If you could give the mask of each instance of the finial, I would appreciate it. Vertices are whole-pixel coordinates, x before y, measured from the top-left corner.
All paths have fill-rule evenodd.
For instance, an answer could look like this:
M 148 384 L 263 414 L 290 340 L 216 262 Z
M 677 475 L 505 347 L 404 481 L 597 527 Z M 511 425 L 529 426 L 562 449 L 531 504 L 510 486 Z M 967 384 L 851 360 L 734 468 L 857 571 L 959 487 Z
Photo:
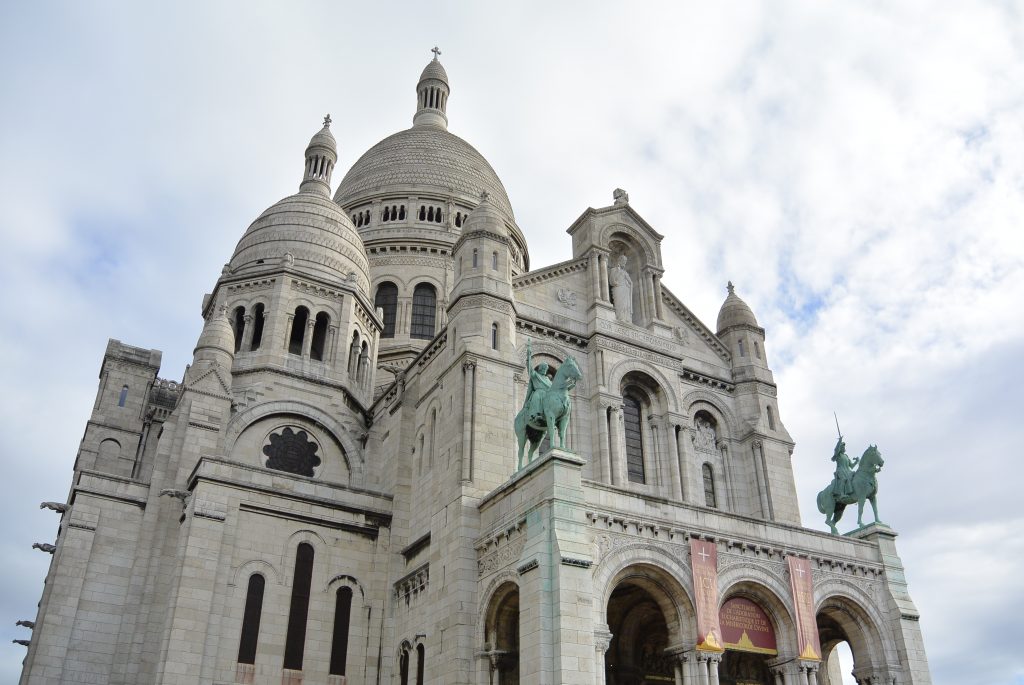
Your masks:
M 727 290 L 729 295 L 734 295 L 734 291 L 735 289 L 733 283 L 730 281 L 728 281 L 727 286 Z
M 480 195 L 481 202 L 484 202 L 488 200 L 490 196 L 489 192 L 485 190 L 483 190 Z
M 441 53 L 441 50 L 435 45 L 431 50 L 432 53 L 434 53 L 434 58 L 432 58 L 436 61 Z
M 324 118 L 323 123 L 325 128 L 329 128 L 332 121 L 331 117 L 329 113 L 328 112 Z

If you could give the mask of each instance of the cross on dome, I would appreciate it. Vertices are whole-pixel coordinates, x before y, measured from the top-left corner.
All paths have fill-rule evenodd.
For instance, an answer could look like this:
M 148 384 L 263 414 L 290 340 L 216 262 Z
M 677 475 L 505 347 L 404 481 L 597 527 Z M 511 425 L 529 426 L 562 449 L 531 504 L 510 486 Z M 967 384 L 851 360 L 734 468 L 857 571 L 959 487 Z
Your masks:
M 431 50 L 432 53 L 434 53 L 434 60 L 437 60 L 440 54 L 442 54 L 440 49 L 435 45 Z
M 730 295 L 734 294 L 735 289 L 733 284 L 730 280 L 727 284 L 727 290 Z

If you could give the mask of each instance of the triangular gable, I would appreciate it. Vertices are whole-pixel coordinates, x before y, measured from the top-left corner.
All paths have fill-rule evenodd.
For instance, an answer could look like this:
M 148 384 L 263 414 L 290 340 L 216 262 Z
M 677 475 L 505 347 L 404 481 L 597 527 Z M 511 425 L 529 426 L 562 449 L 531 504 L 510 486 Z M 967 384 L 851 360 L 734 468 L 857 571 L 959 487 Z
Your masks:
M 219 367 L 213 366 L 203 372 L 194 379 L 187 382 L 186 389 L 204 394 L 230 399 L 230 386 L 226 381 Z
M 706 326 L 666 287 L 662 285 L 663 302 L 667 305 L 668 312 L 672 313 L 694 333 L 725 362 L 731 362 L 731 355 L 726 347 L 717 336 Z
M 639 213 L 628 204 L 609 206 L 597 209 L 589 207 L 573 222 L 567 230 L 568 234 L 573 235 L 588 219 L 608 216 L 621 213 L 626 215 L 636 227 L 642 229 L 653 239 L 660 242 L 665 237 L 656 231 Z

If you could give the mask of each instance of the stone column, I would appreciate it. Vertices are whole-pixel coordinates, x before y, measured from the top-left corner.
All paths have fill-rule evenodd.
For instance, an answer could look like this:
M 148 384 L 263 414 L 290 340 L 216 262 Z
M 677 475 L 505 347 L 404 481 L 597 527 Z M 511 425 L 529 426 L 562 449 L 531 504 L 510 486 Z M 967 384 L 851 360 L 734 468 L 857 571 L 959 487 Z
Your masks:
M 253 326 L 254 316 L 248 313 L 243 316 L 244 327 L 240 351 L 250 351 L 252 343 L 254 324 Z
M 616 404 L 611 407 L 610 425 L 611 431 L 610 441 L 611 445 L 611 466 L 613 477 L 613 484 L 624 488 L 628 482 L 628 471 L 625 460 L 624 443 L 624 433 L 622 423 L 622 405 Z
M 684 484 L 684 500 L 693 503 L 703 504 L 703 497 L 702 480 L 700 472 L 700 462 L 695 455 L 691 433 L 692 429 L 684 425 L 679 432 L 680 458 Z
M 286 352 L 288 352 L 291 333 L 294 321 L 294 313 L 289 313 L 286 318 L 286 322 L 284 334 L 283 346 Z
M 334 325 L 329 325 L 327 339 L 325 347 L 324 363 L 333 366 L 336 358 L 336 344 L 338 327 Z
M 753 469 L 755 473 L 756 485 L 762 514 L 765 519 L 771 519 L 767 496 L 767 484 L 764 477 L 763 463 L 762 442 L 759 440 L 754 440 L 752 444 L 752 459 Z
M 602 252 L 599 256 L 600 268 L 599 266 L 600 278 L 600 297 L 601 301 L 606 302 L 610 301 L 608 266 L 608 255 Z
M 306 330 L 303 338 L 302 347 L 302 358 L 308 360 L 310 357 L 311 344 L 315 325 L 315 321 L 311 316 L 307 318 Z
M 598 685 L 606 685 L 606 674 L 605 655 L 610 645 L 610 641 L 612 637 L 612 633 L 608 630 L 606 624 L 597 628 L 594 632 L 595 662 L 595 683 Z
M 463 363 L 464 378 L 463 431 L 461 468 L 461 481 L 468 484 L 472 479 L 472 461 L 475 409 L 474 405 L 475 399 L 475 378 L 476 362 L 471 360 Z
M 697 651 L 696 654 L 697 678 L 697 685 L 710 685 L 709 677 L 708 658 L 708 652 Z
M 645 318 L 651 320 L 656 319 L 655 309 L 654 292 L 653 275 L 649 271 L 645 273 L 641 279 L 643 286 L 643 299 L 646 305 Z
M 664 458 L 668 461 L 670 484 L 670 496 L 675 500 L 683 500 L 681 474 L 674 428 L 670 421 L 666 420 L 663 422 L 664 438 Z
M 712 653 L 707 656 L 709 675 L 709 685 L 720 685 L 718 669 L 722 657 L 722 653 Z
M 599 436 L 599 446 L 598 453 L 600 457 L 599 465 L 600 469 L 599 477 L 604 483 L 613 484 L 613 478 L 611 454 L 611 450 L 609 441 L 608 418 L 608 410 L 609 406 L 604 402 L 599 402 L 598 405 L 599 410 L 597 419 Z
M 591 280 L 593 296 L 593 301 L 601 301 L 600 257 L 596 250 L 595 250 L 590 253 L 588 268 L 591 272 Z
M 784 667 L 780 666 L 771 666 L 769 669 L 774 679 L 775 685 L 785 685 Z
M 655 310 L 658 320 L 664 320 L 663 309 L 661 279 L 661 274 L 654 274 L 654 281 Z
M 818 668 L 818 662 L 811 662 L 801 661 L 799 667 L 798 685 L 817 685 L 816 673 Z

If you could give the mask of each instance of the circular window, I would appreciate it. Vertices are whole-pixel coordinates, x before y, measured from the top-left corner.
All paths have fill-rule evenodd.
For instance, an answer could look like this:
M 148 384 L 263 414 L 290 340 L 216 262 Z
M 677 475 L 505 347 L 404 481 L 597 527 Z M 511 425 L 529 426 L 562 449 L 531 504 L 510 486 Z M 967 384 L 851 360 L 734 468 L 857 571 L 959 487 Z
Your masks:
M 321 452 L 319 443 L 303 429 L 298 427 L 286 426 L 272 430 L 265 438 L 262 452 L 267 458 L 265 464 L 267 468 L 309 477 L 314 477 L 316 468 L 323 462 L 317 452 Z

